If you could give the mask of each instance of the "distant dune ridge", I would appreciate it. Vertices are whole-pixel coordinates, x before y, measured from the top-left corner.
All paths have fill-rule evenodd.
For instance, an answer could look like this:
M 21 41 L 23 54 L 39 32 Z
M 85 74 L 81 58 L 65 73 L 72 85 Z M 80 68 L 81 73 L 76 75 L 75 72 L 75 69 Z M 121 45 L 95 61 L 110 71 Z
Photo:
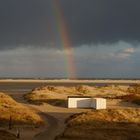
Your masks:
M 133 102 L 137 104 L 140 104 L 140 84 L 134 84 L 130 86 L 126 85 L 114 85 L 98 86 L 92 86 L 82 85 L 69 87 L 59 86 L 44 86 L 33 89 L 31 92 L 25 95 L 25 98 L 29 101 L 33 103 L 37 103 L 50 102 L 50 100 L 54 100 L 55 102 L 57 99 L 57 104 L 59 100 L 62 101 L 67 100 L 67 97 L 70 96 L 89 96 L 98 97 L 102 97 L 110 99 L 124 99 L 124 100 Z

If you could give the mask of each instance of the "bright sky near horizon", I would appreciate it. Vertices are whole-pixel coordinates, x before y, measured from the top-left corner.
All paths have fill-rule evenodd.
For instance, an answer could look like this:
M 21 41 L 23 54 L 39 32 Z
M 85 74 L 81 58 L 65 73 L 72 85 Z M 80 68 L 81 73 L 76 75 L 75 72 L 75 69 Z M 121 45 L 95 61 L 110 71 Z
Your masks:
M 66 0 L 25 0 L 21 1 L 17 0 L 1 0 L 0 3 L 0 77 L 48 77 L 52 78 L 56 77 L 77 78 L 140 78 L 140 20 L 139 16 L 140 14 L 140 0 L 78 0 L 74 1 Z

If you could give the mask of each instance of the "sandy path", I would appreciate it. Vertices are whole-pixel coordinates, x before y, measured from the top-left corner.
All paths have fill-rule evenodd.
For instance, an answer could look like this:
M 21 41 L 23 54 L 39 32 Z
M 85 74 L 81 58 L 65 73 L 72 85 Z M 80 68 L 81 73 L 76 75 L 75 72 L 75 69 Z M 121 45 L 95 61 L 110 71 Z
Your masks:
M 11 98 L 13 98 L 18 102 L 24 105 L 25 106 L 29 107 L 29 108 L 37 110 L 39 113 L 47 123 L 47 128 L 42 129 L 42 128 L 35 133 L 36 132 L 31 132 L 30 130 L 28 134 L 26 131 L 27 130 L 22 130 L 22 133 L 21 140 L 32 140 L 30 139 L 35 140 L 53 140 L 55 137 L 54 133 L 56 134 L 55 132 L 59 129 L 58 122 L 58 120 L 54 117 L 50 115 L 48 115 L 46 111 L 41 109 L 42 108 L 41 106 L 31 105 L 27 102 L 24 100 L 23 95 L 24 94 L 12 94 L 12 93 L 9 95 L 13 97 Z
M 29 105 L 29 106 L 34 108 L 40 111 L 42 113 L 39 115 L 45 115 L 46 119 L 48 123 L 48 126 L 45 131 L 42 132 L 36 135 L 33 139 L 34 140 L 52 140 L 57 136 L 63 132 L 65 128 L 65 120 L 71 115 L 76 113 L 80 113 L 81 112 L 91 110 L 89 109 L 78 109 L 72 110 L 74 109 L 69 109 L 61 107 L 58 107 L 47 104 L 44 104 L 39 106 L 33 105 Z
M 50 115 L 47 115 L 46 113 L 46 117 L 47 119 L 49 124 L 48 125 L 47 130 L 36 135 L 33 139 L 34 140 L 52 140 L 56 137 L 55 136 L 57 133 L 59 129 L 58 120 Z
M 32 105 L 26 102 L 23 97 L 23 94 L 10 94 L 17 102 L 21 103 L 26 106 L 33 109 L 37 110 L 39 113 L 44 119 L 47 123 L 47 128 L 42 129 L 42 128 L 36 132 L 27 132 L 22 136 L 21 140 L 53 140 L 55 137 L 63 132 L 65 128 L 65 121 L 69 116 L 73 114 L 88 111 L 92 109 L 70 109 L 62 107 L 53 106 L 49 104 L 46 103 L 42 105 Z M 25 131 L 27 131 L 26 129 Z
M 25 101 L 22 94 L 16 95 L 18 94 L 11 94 L 12 96 L 17 102 L 21 103 L 26 106 L 32 109 L 34 109 L 38 111 L 40 115 L 44 118 L 47 123 L 47 128 L 43 129 L 42 128 L 36 132 L 31 132 L 33 131 L 27 132 L 23 130 L 22 131 L 22 135 L 21 140 L 32 140 L 30 139 L 35 140 L 52 140 L 58 135 L 63 132 L 63 131 L 65 127 L 65 122 L 64 124 L 65 118 L 67 118 L 67 114 L 64 118 L 64 115 L 61 119 L 61 113 L 59 114 L 60 113 L 56 113 L 60 115 L 57 116 L 57 114 L 54 118 L 55 114 L 52 114 L 50 113 L 57 110 L 57 107 L 51 107 L 48 105 L 43 106 L 45 105 L 40 106 L 36 105 L 31 105 Z

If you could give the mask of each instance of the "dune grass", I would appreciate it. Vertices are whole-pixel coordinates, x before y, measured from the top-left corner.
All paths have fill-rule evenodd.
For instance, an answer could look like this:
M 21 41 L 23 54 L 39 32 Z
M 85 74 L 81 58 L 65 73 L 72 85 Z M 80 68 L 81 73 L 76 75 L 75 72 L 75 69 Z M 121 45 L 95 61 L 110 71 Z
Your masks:
M 138 105 L 140 105 L 140 84 L 135 84 L 131 86 L 130 86 L 128 90 L 131 94 L 132 93 L 131 95 L 127 97 L 126 95 L 126 98 L 128 101 L 130 100 L 133 104 L 134 103 Z
M 111 97 L 107 96 L 106 98 L 116 99 L 120 99 L 130 102 L 134 103 L 138 105 L 140 105 L 140 84 L 132 84 L 134 85 L 130 85 L 128 89 L 127 90 L 127 91 L 129 94 L 117 96 L 109 96 Z
M 44 123 L 43 122 L 43 121 L 39 115 L 33 110 L 29 109 L 29 108 L 24 106 L 19 103 L 18 103 L 9 96 L 4 93 L 0 92 L 0 127 L 7 125 L 8 125 L 10 118 L 11 118 L 13 124 L 16 125 L 34 125 L 38 126 Z
M 128 86 L 113 86 L 113 85 L 101 87 L 91 86 L 83 85 L 80 85 L 71 87 L 55 86 L 47 86 L 39 87 L 34 89 L 29 93 L 24 96 L 26 100 L 32 103 L 37 103 L 37 104 L 42 102 L 43 104 L 44 102 L 51 103 L 47 101 L 54 100 L 54 102 L 63 100 L 67 100 L 67 96 L 84 96 L 107 97 L 113 98 L 114 97 L 118 97 L 130 94 L 128 93 L 127 92 Z
M 67 126 L 63 134 L 62 135 L 57 137 L 56 139 L 59 140 L 70 140 L 68 139 L 73 140 L 77 139 L 78 140 L 82 139 L 82 140 L 86 139 L 91 140 L 106 140 L 110 139 L 117 140 L 124 140 L 133 139 L 138 140 L 140 135 L 140 109 L 109 109 L 107 110 L 94 110 L 89 112 L 72 115 L 66 122 L 67 124 Z

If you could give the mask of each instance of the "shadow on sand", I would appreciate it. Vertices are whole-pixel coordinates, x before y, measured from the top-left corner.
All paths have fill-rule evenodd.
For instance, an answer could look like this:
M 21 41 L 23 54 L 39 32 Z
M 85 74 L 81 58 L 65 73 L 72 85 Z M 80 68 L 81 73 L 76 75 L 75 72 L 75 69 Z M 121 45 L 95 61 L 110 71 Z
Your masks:
M 66 109 L 67 105 L 67 100 L 61 99 L 39 99 L 37 100 L 29 100 L 28 102 L 35 105 L 43 105 L 41 104 L 45 103 L 58 107 L 65 107 Z

